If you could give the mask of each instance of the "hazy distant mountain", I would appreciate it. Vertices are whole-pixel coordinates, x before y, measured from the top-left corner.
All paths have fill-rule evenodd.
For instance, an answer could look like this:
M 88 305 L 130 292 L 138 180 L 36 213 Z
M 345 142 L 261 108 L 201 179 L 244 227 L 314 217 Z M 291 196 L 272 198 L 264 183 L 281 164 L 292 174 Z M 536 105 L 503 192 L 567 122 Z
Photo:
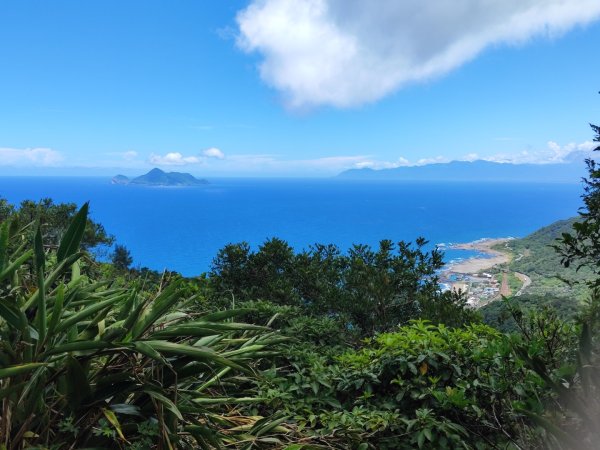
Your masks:
M 113 183 L 111 184 L 129 184 L 131 180 L 126 176 L 124 175 L 116 175 L 116 176 L 112 178 L 111 182 Z
M 130 184 L 137 185 L 160 186 L 195 186 L 209 183 L 203 179 L 198 179 L 188 173 L 170 172 L 168 173 L 156 168 L 144 175 L 131 179 L 123 175 L 117 175 L 112 180 L 112 184 Z
M 587 173 L 585 163 L 580 160 L 567 163 L 555 164 L 521 164 L 499 163 L 478 160 L 473 162 L 457 161 L 419 166 L 408 166 L 389 169 L 376 170 L 367 168 L 346 170 L 337 176 L 341 178 L 368 180 L 395 180 L 418 181 L 502 181 L 525 182 L 579 182 Z

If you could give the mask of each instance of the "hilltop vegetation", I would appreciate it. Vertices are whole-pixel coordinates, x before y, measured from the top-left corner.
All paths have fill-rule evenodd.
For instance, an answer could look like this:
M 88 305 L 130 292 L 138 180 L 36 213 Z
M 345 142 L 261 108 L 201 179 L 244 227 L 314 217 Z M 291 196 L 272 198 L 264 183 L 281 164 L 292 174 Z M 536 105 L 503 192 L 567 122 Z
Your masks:
M 583 267 L 578 270 L 575 266 L 565 267 L 561 262 L 562 258 L 555 248 L 563 234 L 569 232 L 578 219 L 571 218 L 553 223 L 538 230 L 525 238 L 517 239 L 498 245 L 494 249 L 511 252 L 512 259 L 506 266 L 501 268 L 501 272 L 506 271 L 512 276 L 515 272 L 525 274 L 531 279 L 531 283 L 512 303 L 528 310 L 539 310 L 550 309 L 563 319 L 572 320 L 580 310 L 582 304 L 589 300 L 591 294 L 587 283 L 595 278 L 590 268 Z M 496 301 L 485 305 L 480 309 L 484 322 L 505 332 L 518 332 L 518 326 L 506 302 Z M 517 292 L 523 284 L 519 281 L 516 285 L 511 287 L 513 292 Z
M 531 278 L 531 285 L 524 291 L 527 295 L 538 297 L 548 296 L 553 298 L 583 301 L 589 297 L 589 290 L 586 283 L 595 277 L 590 268 L 573 266 L 566 267 L 562 263 L 562 257 L 556 250 L 559 238 L 573 229 L 573 225 L 579 222 L 577 218 L 572 218 L 555 222 L 536 231 L 525 238 L 513 240 L 495 247 L 497 250 L 508 251 L 513 255 L 506 268 L 511 272 L 517 272 L 525 274 Z

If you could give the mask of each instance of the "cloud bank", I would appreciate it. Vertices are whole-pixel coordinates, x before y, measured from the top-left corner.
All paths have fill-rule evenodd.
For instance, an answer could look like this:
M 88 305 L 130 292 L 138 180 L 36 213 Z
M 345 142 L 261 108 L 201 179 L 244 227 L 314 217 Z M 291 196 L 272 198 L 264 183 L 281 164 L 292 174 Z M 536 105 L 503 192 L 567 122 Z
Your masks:
M 592 156 L 592 151 L 598 146 L 598 142 L 586 141 L 582 143 L 570 143 L 562 146 L 553 141 L 548 141 L 546 149 L 538 150 L 526 150 L 516 153 L 500 153 L 486 156 L 475 153 L 470 153 L 454 160 L 458 161 L 473 161 L 480 160 L 499 163 L 516 164 L 558 164 L 569 163 L 575 161 L 582 161 L 586 158 Z M 352 168 L 361 169 L 361 168 L 382 169 L 395 168 L 403 166 L 417 166 L 440 163 L 447 163 L 453 161 L 453 159 L 443 156 L 422 158 L 412 162 L 402 156 L 395 161 L 388 161 L 373 159 L 366 156 L 353 163 Z
M 559 35 L 578 25 L 584 25 L 600 17 L 600 0 L 427 0 L 379 0 L 372 2 L 361 0 L 253 0 L 249 6 L 238 13 L 238 46 L 247 52 L 258 52 L 262 59 L 259 68 L 261 79 L 280 91 L 291 108 L 307 108 L 323 105 L 345 108 L 375 101 L 411 83 L 440 76 L 462 65 L 490 46 L 501 44 L 519 44 L 537 36 L 549 37 Z
M 150 164 L 162 166 L 182 166 L 189 165 L 206 164 L 208 159 L 215 159 L 222 160 L 226 158 L 224 152 L 217 148 L 213 147 L 206 149 L 199 155 L 184 156 L 181 152 L 171 152 L 161 155 L 151 154 L 148 160 Z
M 202 162 L 201 158 L 194 156 L 184 156 L 178 152 L 170 152 L 164 155 L 150 154 L 149 162 L 152 164 L 164 166 L 173 166 L 171 165 L 179 166 L 191 164 L 197 164 Z
M 60 163 L 64 159 L 61 153 L 58 152 L 49 148 L 26 148 L 22 149 L 12 148 L 0 148 L 0 166 L 16 166 L 20 167 L 27 166 L 35 166 L 39 167 L 54 166 Z
M 476 152 L 465 156 L 462 160 L 471 161 L 479 159 L 493 162 L 519 164 L 554 164 L 567 163 L 578 160 L 582 160 L 591 155 L 591 151 L 599 145 L 595 142 L 591 141 L 587 141 L 578 144 L 574 143 L 570 143 L 562 146 L 553 141 L 548 141 L 546 149 L 540 150 L 525 150 L 518 153 L 501 153 L 489 156 L 479 156 Z

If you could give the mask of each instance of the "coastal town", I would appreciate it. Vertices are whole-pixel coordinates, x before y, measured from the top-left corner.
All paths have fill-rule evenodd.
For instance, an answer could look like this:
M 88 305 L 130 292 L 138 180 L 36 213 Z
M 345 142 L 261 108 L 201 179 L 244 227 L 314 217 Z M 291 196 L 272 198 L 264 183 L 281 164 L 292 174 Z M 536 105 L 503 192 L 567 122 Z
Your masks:
M 448 264 L 444 270 L 440 273 L 439 280 L 443 290 L 465 293 L 468 303 L 474 307 L 480 307 L 491 301 L 510 296 L 519 296 L 532 281 L 525 275 L 520 273 L 509 273 L 505 267 L 512 257 L 508 251 L 502 251 L 498 249 L 507 244 L 512 238 L 500 238 L 498 239 L 483 239 L 468 243 L 460 244 L 450 244 L 449 249 L 476 251 L 483 256 L 474 257 L 454 263 Z

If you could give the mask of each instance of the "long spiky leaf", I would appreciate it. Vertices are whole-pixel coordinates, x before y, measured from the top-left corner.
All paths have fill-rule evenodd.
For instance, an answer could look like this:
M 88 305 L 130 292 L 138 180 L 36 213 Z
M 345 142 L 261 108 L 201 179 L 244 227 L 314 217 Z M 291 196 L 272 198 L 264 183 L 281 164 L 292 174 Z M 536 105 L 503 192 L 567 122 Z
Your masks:
M 60 262 L 66 258 L 76 253 L 80 247 L 87 222 L 89 204 L 87 201 L 76 214 L 72 220 L 60 243 L 57 253 L 57 261 Z

